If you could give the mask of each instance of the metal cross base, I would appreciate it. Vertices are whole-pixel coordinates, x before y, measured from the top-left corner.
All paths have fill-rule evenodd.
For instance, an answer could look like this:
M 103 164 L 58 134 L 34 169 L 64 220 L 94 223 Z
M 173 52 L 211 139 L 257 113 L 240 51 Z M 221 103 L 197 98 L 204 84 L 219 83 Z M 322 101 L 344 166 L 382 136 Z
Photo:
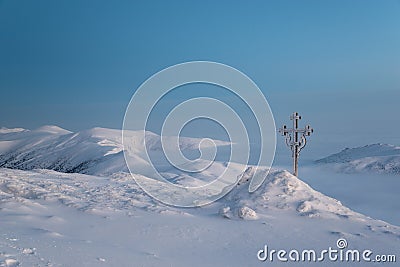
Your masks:
M 298 129 L 298 123 L 300 119 L 301 121 L 301 117 L 296 111 L 289 117 L 293 122 L 293 128 L 287 128 L 285 124 L 279 131 L 285 137 L 285 141 L 286 145 L 290 148 L 292 152 L 293 162 L 293 174 L 298 177 L 298 159 L 301 149 L 305 147 L 306 143 L 306 136 L 310 136 L 313 130 L 309 124 L 303 129 Z M 301 134 L 301 136 L 298 135 Z

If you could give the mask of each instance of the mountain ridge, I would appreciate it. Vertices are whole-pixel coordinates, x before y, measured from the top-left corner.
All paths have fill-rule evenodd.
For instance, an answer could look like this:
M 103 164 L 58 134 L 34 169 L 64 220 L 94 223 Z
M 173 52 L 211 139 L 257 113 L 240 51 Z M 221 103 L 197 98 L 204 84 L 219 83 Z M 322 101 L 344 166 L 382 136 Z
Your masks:
M 0 167 L 28 170 L 39 168 L 44 169 L 49 169 L 69 173 L 82 173 L 98 175 L 108 175 L 118 171 L 128 171 L 123 154 L 122 134 L 122 130 L 97 127 L 76 132 L 71 132 L 56 126 L 43 126 L 33 130 L 29 130 L 18 128 L 22 130 L 3 130 L 0 134 Z M 134 153 L 134 159 L 139 163 L 145 164 L 146 154 L 141 149 L 144 142 L 143 131 L 128 131 L 127 137 L 130 148 Z M 158 161 L 167 162 L 162 153 L 161 137 L 154 133 L 147 131 L 145 133 L 146 146 L 150 154 Z M 187 151 L 193 154 L 198 151 L 199 144 L 202 139 L 198 138 L 181 137 L 179 140 L 182 151 Z M 231 143 L 217 140 L 215 142 L 216 146 L 225 146 Z
M 360 172 L 368 172 L 370 171 L 378 173 L 399 174 L 400 176 L 400 147 L 389 144 L 377 143 L 359 147 L 351 148 L 346 148 L 339 152 L 315 161 L 316 164 L 329 166 L 339 172 L 351 173 Z

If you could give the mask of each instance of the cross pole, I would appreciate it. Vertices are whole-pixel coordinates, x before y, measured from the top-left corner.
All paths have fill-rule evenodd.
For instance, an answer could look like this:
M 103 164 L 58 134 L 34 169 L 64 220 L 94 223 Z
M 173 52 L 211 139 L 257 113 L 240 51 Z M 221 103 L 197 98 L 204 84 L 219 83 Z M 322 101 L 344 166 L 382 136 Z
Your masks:
M 278 131 L 285 137 L 285 141 L 286 145 L 290 148 L 292 152 L 293 162 L 293 174 L 298 177 L 298 158 L 300 154 L 301 149 L 305 147 L 306 143 L 306 136 L 310 136 L 313 131 L 310 125 L 305 126 L 305 128 L 301 129 L 298 128 L 298 123 L 300 119 L 301 121 L 301 117 L 296 111 L 289 117 L 293 122 L 293 128 L 289 128 L 285 125 Z

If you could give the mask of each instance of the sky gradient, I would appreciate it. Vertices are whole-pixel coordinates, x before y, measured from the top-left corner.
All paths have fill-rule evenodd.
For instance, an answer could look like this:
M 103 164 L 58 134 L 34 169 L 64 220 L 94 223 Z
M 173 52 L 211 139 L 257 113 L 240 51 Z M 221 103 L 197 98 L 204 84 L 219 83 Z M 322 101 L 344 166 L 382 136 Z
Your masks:
M 243 72 L 256 82 L 267 98 L 274 113 L 277 125 L 289 122 L 288 117 L 292 111 L 298 111 L 321 133 L 314 142 L 323 144 L 330 134 L 344 138 L 335 142 L 345 143 L 348 137 L 352 144 L 375 142 L 390 142 L 400 144 L 399 133 L 400 65 L 400 2 L 395 0 L 313 1 L 253 1 L 247 4 L 241 1 L 144 1 L 140 4 L 133 1 L 102 1 L 0 0 L 0 126 L 33 128 L 48 124 L 54 124 L 74 131 L 98 126 L 121 129 L 125 109 L 136 88 L 154 73 L 174 64 L 195 60 L 210 60 L 230 65 Z

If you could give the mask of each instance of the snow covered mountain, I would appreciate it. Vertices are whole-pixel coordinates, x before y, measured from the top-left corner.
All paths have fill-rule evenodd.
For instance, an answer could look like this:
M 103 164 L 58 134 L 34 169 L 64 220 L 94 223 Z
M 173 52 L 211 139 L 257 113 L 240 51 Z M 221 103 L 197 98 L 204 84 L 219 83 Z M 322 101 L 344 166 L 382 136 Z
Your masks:
M 37 171 L 27 176 L 38 177 L 44 174 L 54 174 L 50 170 L 57 171 L 57 180 L 61 175 L 63 183 L 71 177 L 75 180 L 87 180 L 78 175 L 73 176 L 64 176 L 59 173 L 78 173 L 113 177 L 109 185 L 100 187 L 95 199 L 102 194 L 111 198 L 107 200 L 100 200 L 102 206 L 106 203 L 113 203 L 112 199 L 119 200 L 128 198 L 135 201 L 141 205 L 154 205 L 154 202 L 147 198 L 136 199 L 140 190 L 133 181 L 128 172 L 123 155 L 123 149 L 120 130 L 97 128 L 74 133 L 55 126 L 44 126 L 32 131 L 21 129 L 3 129 L 0 133 L 0 167 L 25 170 L 42 169 L 48 170 Z M 303 182 L 285 171 L 273 171 L 259 191 L 263 193 L 249 194 L 247 191 L 248 181 L 255 169 L 250 166 L 243 174 L 236 189 L 220 202 L 228 208 L 225 212 L 226 216 L 233 211 L 236 216 L 240 210 L 246 207 L 260 214 L 266 213 L 270 208 L 290 209 L 311 217 L 322 214 L 341 213 L 345 214 L 351 212 L 335 200 L 316 192 Z M 197 186 L 210 182 L 216 178 L 224 171 L 225 166 L 224 162 L 215 162 L 211 167 L 201 173 L 184 174 L 176 170 L 167 169 L 162 173 L 171 181 L 178 184 L 193 185 Z M 3 197 L 10 191 L 12 195 L 41 197 L 48 199 L 58 194 L 44 186 L 42 181 L 40 187 L 31 182 L 26 183 L 19 180 L 9 180 L 3 186 Z M 162 159 L 162 149 L 159 136 L 149 132 L 146 140 L 150 145 L 150 151 L 157 154 L 156 160 Z M 188 152 L 197 150 L 200 139 L 190 138 L 182 138 L 181 147 Z M 75 181 L 67 188 L 76 187 L 71 193 L 75 194 L 74 199 L 86 199 L 81 193 L 89 191 L 81 182 Z M 143 142 L 137 132 L 131 131 L 130 136 L 130 143 L 133 147 L 138 142 Z M 85 206 L 85 204 L 75 202 L 64 195 L 57 198 L 61 201 L 71 203 L 75 206 Z M 160 187 L 160 191 L 164 190 L 161 185 L 149 177 L 148 182 Z M 136 151 L 138 166 L 142 160 L 141 155 L 142 151 Z M 130 182 L 129 192 L 124 192 L 127 188 L 117 183 L 122 179 L 127 187 Z M 53 187 L 51 178 L 44 184 L 49 183 L 49 188 Z M 61 192 L 69 191 L 60 187 Z M 218 145 L 225 145 L 220 140 Z M 110 194 L 117 188 L 118 192 Z M 120 206 L 113 204 L 114 208 Z M 123 192 L 124 196 L 118 195 Z
M 248 165 L 238 178 L 240 182 L 224 197 L 209 205 L 197 208 L 179 208 L 165 205 L 148 196 L 135 182 L 125 166 L 120 130 L 99 128 L 73 133 L 55 126 L 46 126 L 35 130 L 1 128 L 0 133 L 0 239 L 0 266 L 77 266 L 155 266 L 256 266 L 263 263 L 257 259 L 256 253 L 267 244 L 279 248 L 312 248 L 325 249 L 329 246 L 334 246 L 338 238 L 346 239 L 353 248 L 371 249 L 376 253 L 395 253 L 399 248 L 400 228 L 355 212 L 344 206 L 340 202 L 317 191 L 287 171 L 272 169 L 259 189 L 252 193 L 248 192 L 249 181 L 256 168 Z M 162 173 L 174 183 L 196 185 L 211 181 L 226 167 L 224 162 L 217 161 L 202 174 L 184 174 L 171 168 L 162 169 Z M 148 132 L 149 151 L 159 163 L 163 162 L 160 137 Z M 144 141 L 137 132 L 130 132 L 129 141 L 133 149 L 139 172 L 144 160 L 142 151 L 135 151 L 135 143 Z M 160 194 L 177 195 L 159 181 L 142 175 L 146 183 L 150 184 Z M 200 139 L 182 138 L 180 145 L 185 153 L 196 153 Z M 337 266 L 328 262 L 318 262 L 316 266 Z M 216 141 L 217 146 L 225 146 L 226 142 Z M 359 266 L 357 262 L 348 266 Z M 195 194 L 189 190 L 186 194 Z M 273 266 L 281 266 L 275 262 Z
M 315 161 L 319 164 L 326 164 L 338 171 L 351 173 L 354 172 L 370 172 L 400 174 L 400 147 L 387 144 L 373 144 L 361 147 L 353 148 L 347 148 L 338 153 L 329 156 Z
M 68 173 L 81 173 L 99 175 L 108 175 L 117 172 L 128 172 L 123 154 L 122 135 L 121 130 L 101 128 L 95 128 L 74 133 L 55 126 L 44 126 L 34 130 L 16 129 L 1 128 L 0 133 L 0 167 L 25 170 L 40 169 L 48 169 Z M 168 164 L 162 151 L 161 141 L 160 136 L 150 132 L 146 132 L 146 143 L 151 158 L 155 160 L 157 166 L 163 166 Z M 129 131 L 128 136 L 131 148 L 135 152 L 134 159 L 137 162 L 138 170 L 140 170 L 140 164 L 146 164 L 144 157 L 144 151 L 135 151 L 135 145 L 144 142 L 141 133 L 134 131 Z M 202 139 L 181 137 L 180 140 L 180 146 L 184 153 L 188 155 L 198 153 L 198 145 Z M 230 144 L 222 141 L 215 141 L 217 146 L 222 146 Z

